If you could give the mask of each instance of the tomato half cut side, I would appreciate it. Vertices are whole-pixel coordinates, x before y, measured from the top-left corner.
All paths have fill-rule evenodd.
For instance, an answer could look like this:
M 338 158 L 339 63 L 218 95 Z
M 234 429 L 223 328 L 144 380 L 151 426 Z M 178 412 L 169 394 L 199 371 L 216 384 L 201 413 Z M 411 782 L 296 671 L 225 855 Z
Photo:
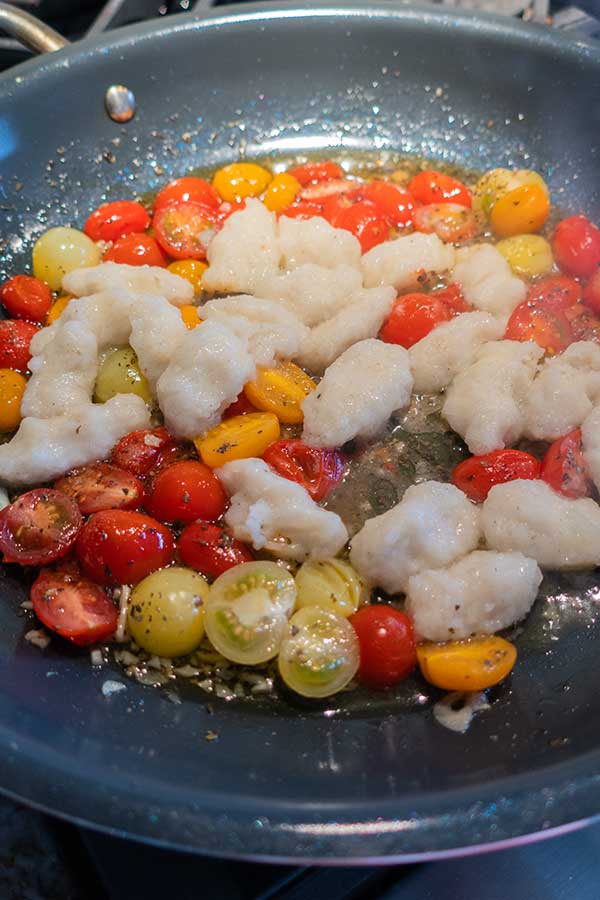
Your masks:
M 536 458 L 526 452 L 513 449 L 499 449 L 483 455 L 470 457 L 456 466 L 452 473 L 451 482 L 466 494 L 471 500 L 481 503 L 486 499 L 491 488 L 498 484 L 503 484 L 516 479 L 534 480 L 540 478 L 540 463 Z
M 564 275 L 550 275 L 539 280 L 531 286 L 527 294 L 527 301 L 552 310 L 564 310 L 580 302 L 582 295 L 581 285 L 573 279 Z
M 146 231 L 150 225 L 150 216 L 142 204 L 134 201 L 125 200 L 106 203 L 97 208 L 88 218 L 84 226 L 84 233 L 94 241 L 115 241 L 124 236 L 133 233 Z
M 141 477 L 148 475 L 155 465 L 160 452 L 170 446 L 176 446 L 178 443 L 163 426 L 153 429 L 145 429 L 129 433 L 116 444 L 112 451 L 111 460 L 114 465 Z
M 472 204 L 472 196 L 470 190 L 459 180 L 435 170 L 426 170 L 415 175 L 407 186 L 408 190 L 419 203 L 424 205 L 448 202 L 462 205 L 470 208 Z
M 325 498 L 342 479 L 345 467 L 344 458 L 339 450 L 333 449 L 311 447 L 300 440 L 291 439 L 278 441 L 270 445 L 263 454 L 264 461 L 280 475 L 299 484 L 306 489 L 313 500 L 319 501 Z
M 475 237 L 478 231 L 478 227 L 474 213 L 467 207 L 458 203 L 445 202 L 422 206 L 414 211 L 414 226 L 416 230 L 425 233 L 434 233 L 443 241 L 449 243 L 463 243 Z
M 206 204 L 193 201 L 173 202 L 162 206 L 156 211 L 154 221 L 154 230 L 156 239 L 163 250 L 170 256 L 176 259 L 206 259 L 207 240 L 203 241 L 203 234 L 206 238 L 206 232 L 213 228 L 216 220 L 216 214 L 214 209 Z
M 593 493 L 593 482 L 588 475 L 583 454 L 581 429 L 577 429 L 552 443 L 541 462 L 541 478 L 556 491 L 570 498 L 590 497 Z
M 207 521 L 197 521 L 187 526 L 182 533 L 177 544 L 177 551 L 182 561 L 207 577 L 214 579 L 229 569 L 243 563 L 252 561 L 254 557 L 246 545 L 236 539 L 222 526 Z
M 574 336 L 572 328 L 564 313 L 559 309 L 553 309 L 546 306 L 541 306 L 534 301 L 526 300 L 515 308 L 508 321 L 504 337 L 506 340 L 525 341 L 533 341 L 548 352 L 555 354 L 562 352 L 573 342 Z
M 76 504 L 71 498 L 57 490 L 38 488 L 23 494 L 0 512 L 0 549 L 6 562 L 13 562 L 22 565 L 42 565 L 66 556 L 76 540 L 82 526 L 82 516 Z
M 412 223 L 416 205 L 414 197 L 409 191 L 391 183 L 379 180 L 375 180 L 361 187 L 361 198 L 373 203 L 386 218 L 391 226 L 399 229 L 409 227 Z
M 132 473 L 108 463 L 101 462 L 73 470 L 55 483 L 55 488 L 70 497 L 78 506 L 81 513 L 86 516 L 105 509 L 135 509 L 141 505 L 144 497 L 144 488 L 142 482 Z
M 86 646 L 111 637 L 117 628 L 118 620 L 118 612 L 113 602 L 101 587 L 84 578 L 75 570 L 43 570 L 31 587 L 30 597 L 36 616 L 44 626 L 78 646 Z
M 295 178 L 303 187 L 329 181 L 340 179 L 344 177 L 344 172 L 340 165 L 331 161 L 320 161 L 307 163 L 294 167 L 288 171 L 288 174 Z

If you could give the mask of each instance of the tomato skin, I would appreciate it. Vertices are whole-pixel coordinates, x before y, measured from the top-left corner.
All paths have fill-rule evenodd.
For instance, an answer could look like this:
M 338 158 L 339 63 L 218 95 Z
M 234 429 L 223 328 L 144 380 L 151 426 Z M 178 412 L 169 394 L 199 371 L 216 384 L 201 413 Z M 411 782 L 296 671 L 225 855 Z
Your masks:
M 468 304 L 463 295 L 460 284 L 454 282 L 446 287 L 434 291 L 432 295 L 435 299 L 443 302 L 446 307 L 450 310 L 453 316 L 465 312 L 471 311 L 472 307 Z
M 478 227 L 475 216 L 469 208 L 458 203 L 449 203 L 445 202 L 421 206 L 414 212 L 414 224 L 415 230 L 425 233 L 435 233 L 443 242 L 460 243 L 473 239 L 478 231 Z
M 154 466 L 160 451 L 168 445 L 177 443 L 164 427 L 159 427 L 154 429 L 147 429 L 131 432 L 120 440 L 113 449 L 111 456 L 111 460 L 114 465 L 141 477 L 148 475 Z
M 177 544 L 177 550 L 181 559 L 185 564 L 207 577 L 214 579 L 229 569 L 243 563 L 252 561 L 254 557 L 248 548 L 241 542 L 237 540 L 223 527 L 210 522 L 198 521 L 187 526 L 182 533 Z
M 576 215 L 563 220 L 557 225 L 552 238 L 552 246 L 555 260 L 561 270 L 570 276 L 585 278 L 590 277 L 600 265 L 600 229 L 583 215 Z
M 401 296 L 395 301 L 391 311 L 380 332 L 380 337 L 383 341 L 401 345 L 408 349 L 432 331 L 438 325 L 454 317 L 451 308 L 433 294 L 412 293 Z
M 0 547 L 5 563 L 15 562 L 24 565 L 40 565 L 54 561 L 67 555 L 77 538 L 82 526 L 82 516 L 77 506 L 71 498 L 54 489 L 37 488 L 21 495 L 15 501 L 0 512 Z
M 111 261 L 116 263 L 132 265 L 144 265 L 166 267 L 168 260 L 154 237 L 144 233 L 131 233 L 117 240 L 104 256 L 103 261 Z
M 101 205 L 87 219 L 83 229 L 84 233 L 94 241 L 115 241 L 124 236 L 132 233 L 143 232 L 150 226 L 151 219 L 145 208 L 138 202 L 125 200 L 109 202 Z
M 579 302 L 582 296 L 581 285 L 575 280 L 564 275 L 550 275 L 536 282 L 530 287 L 527 296 L 527 300 L 554 310 L 563 310 Z
M 583 294 L 583 302 L 592 309 L 595 314 L 600 315 L 600 269 L 598 269 L 591 277 L 585 287 Z
M 149 513 L 161 521 L 188 523 L 200 518 L 208 520 L 218 519 L 224 513 L 227 503 L 227 498 L 221 483 L 211 470 L 201 462 L 192 460 L 177 462 L 159 471 L 150 485 L 145 505 Z
M 169 564 L 173 557 L 174 545 L 171 531 L 157 520 L 136 511 L 118 510 L 106 510 L 94 514 L 84 523 L 78 538 L 75 550 L 84 574 L 98 584 L 110 586 L 122 584 L 135 584 L 157 569 Z
M 593 492 L 593 483 L 587 474 L 582 445 L 582 434 L 579 428 L 553 442 L 547 451 L 541 463 L 541 478 L 557 492 L 569 498 L 578 498 L 591 496 Z
M 573 334 L 573 341 L 594 341 L 600 344 L 600 320 L 589 307 L 581 303 L 578 303 L 564 310 L 564 317 L 568 322 Z
M 307 220 L 316 216 L 322 216 L 323 212 L 323 207 L 322 203 L 301 200 L 295 203 L 281 211 L 280 215 L 301 220 Z
M 118 612 L 114 604 L 101 587 L 83 578 L 76 567 L 72 569 L 43 569 L 31 587 L 30 596 L 34 611 L 41 623 L 54 632 L 78 646 L 83 647 L 111 637 L 117 628 L 118 620 Z
M 223 201 L 218 208 L 216 215 L 215 228 L 216 230 L 220 230 L 227 219 L 233 214 L 246 208 L 246 202 L 244 198 L 240 200 L 228 201 Z
M 379 180 L 375 180 L 360 188 L 361 198 L 372 202 L 383 215 L 391 226 L 399 229 L 408 227 L 412 224 L 416 204 L 413 196 L 409 191 L 391 183 Z
M 228 419 L 237 416 L 257 412 L 257 410 L 248 399 L 244 391 L 242 391 L 238 396 L 236 400 L 231 403 L 225 410 L 222 416 L 222 420 Z
M 318 162 L 311 162 L 300 165 L 288 170 L 288 174 L 295 178 L 304 187 L 314 184 L 333 180 L 343 178 L 345 173 L 339 165 L 331 161 L 320 161 Z
M 191 201 L 186 202 L 173 202 L 163 205 L 156 211 L 154 221 L 154 233 L 159 246 L 170 256 L 176 259 L 206 259 L 206 246 L 200 241 L 199 236 L 205 231 L 213 226 L 216 220 L 216 213 L 214 208 L 202 203 Z
M 357 181 L 344 178 L 341 178 L 309 185 L 301 190 L 297 198 L 297 202 L 308 202 L 322 205 L 328 197 L 344 193 L 352 197 L 353 200 L 365 198 L 360 192 L 363 185 Z
M 299 484 L 306 489 L 313 500 L 319 501 L 325 498 L 340 481 L 344 473 L 344 458 L 338 450 L 311 447 L 300 440 L 291 439 L 277 441 L 269 446 L 263 455 L 263 460 L 280 475 Z
M 358 679 L 374 689 L 389 689 L 408 676 L 416 666 L 416 645 L 413 628 L 412 620 L 404 613 L 384 604 L 373 604 L 361 608 L 348 619 L 356 632 L 360 647 L 360 664 L 358 672 Z
M 468 207 L 472 206 L 472 195 L 468 188 L 457 179 L 434 170 L 428 170 L 419 173 L 412 178 L 408 185 L 408 190 L 419 203 L 425 205 L 449 202 Z
M 27 372 L 29 362 L 31 358 L 30 345 L 32 338 L 41 329 L 32 323 L 20 320 L 5 320 L 0 322 L 0 368 L 10 368 L 22 373 Z
M 107 463 L 101 462 L 76 469 L 56 481 L 55 488 L 68 496 L 77 504 L 82 515 L 88 515 L 105 509 L 136 509 L 142 504 L 144 497 L 144 487 L 141 481 L 130 472 Z
M 388 238 L 390 228 L 387 220 L 374 204 L 366 200 L 362 200 L 355 203 L 349 203 L 346 195 L 336 195 L 327 199 L 323 208 L 323 215 L 333 227 L 350 231 L 359 240 L 363 254 Z
M 154 209 L 155 213 L 163 206 L 173 202 L 198 202 L 207 205 L 216 211 L 221 202 L 219 195 L 213 187 L 204 179 L 193 176 L 185 176 L 168 183 L 158 194 L 154 203 Z
M 489 492 L 494 485 L 503 484 L 516 479 L 537 480 L 540 476 L 540 463 L 536 458 L 525 452 L 512 449 L 499 449 L 483 455 L 470 457 L 457 465 L 452 473 L 451 480 L 453 484 L 465 493 L 468 498 L 481 504 L 487 497 Z
M 32 321 L 38 323 L 43 323 L 50 310 L 53 300 L 52 292 L 46 283 L 36 278 L 26 275 L 17 275 L 4 284 L 0 290 L 0 300 L 9 315 L 16 319 Z
M 533 341 L 550 353 L 559 353 L 566 349 L 574 340 L 573 330 L 563 311 L 559 308 L 552 308 L 547 305 L 541 305 L 534 300 L 526 299 L 514 309 L 507 323 L 504 339 L 520 341 Z

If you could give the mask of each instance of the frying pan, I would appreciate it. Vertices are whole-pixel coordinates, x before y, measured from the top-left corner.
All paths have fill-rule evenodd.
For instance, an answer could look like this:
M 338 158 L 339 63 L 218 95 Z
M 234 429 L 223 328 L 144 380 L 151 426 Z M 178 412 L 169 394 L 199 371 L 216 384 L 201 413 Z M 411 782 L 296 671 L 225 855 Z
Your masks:
M 510 682 L 492 692 L 492 705 L 463 736 L 442 728 L 432 716 L 430 695 L 415 680 L 392 694 L 349 693 L 316 707 L 291 701 L 207 702 L 202 692 L 183 693 L 179 704 L 168 692 L 152 690 L 106 669 L 92 669 L 88 655 L 52 645 L 44 652 L 22 641 L 24 623 L 16 614 L 26 589 L 8 569 L 0 582 L 0 787 L 5 793 L 78 822 L 119 834 L 204 853 L 265 859 L 352 862 L 426 859 L 486 847 L 581 825 L 600 812 L 600 702 L 596 607 L 600 592 L 595 575 L 575 575 L 567 584 L 547 577 L 539 601 L 519 641 L 521 659 Z M 600 192 L 598 159 L 600 56 L 598 48 L 540 27 L 379 2 L 370 5 L 244 6 L 200 18 L 190 15 L 122 30 L 25 63 L 0 78 L 0 231 L 4 244 L 2 276 L 26 267 L 34 237 L 50 225 L 81 222 L 101 200 L 134 195 L 192 168 L 260 154 L 377 150 L 422 154 L 475 167 L 524 166 L 542 171 L 562 208 L 598 216 Z M 114 82 L 127 86 L 137 98 L 137 115 L 128 125 L 117 125 L 104 113 L 103 92 Z M 107 698 L 100 689 L 107 678 L 121 680 L 127 688 Z

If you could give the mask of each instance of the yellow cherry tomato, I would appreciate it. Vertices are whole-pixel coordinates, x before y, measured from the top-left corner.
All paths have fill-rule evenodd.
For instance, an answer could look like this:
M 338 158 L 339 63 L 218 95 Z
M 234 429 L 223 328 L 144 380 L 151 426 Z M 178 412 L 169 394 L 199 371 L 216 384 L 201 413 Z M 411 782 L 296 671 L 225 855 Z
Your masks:
M 20 408 L 23 395 L 27 382 L 23 375 L 11 369 L 0 369 L 0 432 L 4 433 L 16 430 L 21 420 Z
M 188 260 L 177 260 L 169 264 L 167 268 L 171 272 L 188 281 L 193 287 L 196 294 L 202 293 L 202 277 L 209 265 L 201 260 L 190 259 Z
M 537 231 L 544 225 L 550 210 L 550 205 L 548 196 L 541 186 L 534 184 L 527 184 L 510 191 L 499 199 L 493 206 L 490 216 L 490 223 L 495 233 L 501 237 L 507 237 L 520 234 L 529 234 Z
M 201 575 L 190 569 L 177 566 L 161 569 L 149 575 L 134 587 L 129 601 L 127 622 L 130 635 L 140 647 L 150 653 L 165 657 L 178 657 L 192 652 L 200 643 L 204 635 L 204 607 L 209 591 L 208 583 Z
M 33 248 L 33 273 L 35 277 L 46 282 L 53 291 L 60 290 L 64 276 L 77 268 L 96 266 L 101 262 L 101 252 L 98 246 L 82 232 L 70 227 L 57 227 L 48 230 L 37 240 Z
M 496 684 L 505 678 L 513 668 L 517 657 L 517 651 L 514 645 L 499 636 L 486 636 L 463 641 L 453 641 L 441 644 L 429 642 L 422 643 L 417 648 L 417 657 L 421 673 L 427 681 L 447 691 L 481 691 Z
M 486 172 L 477 182 L 473 192 L 472 209 L 480 224 L 485 223 L 490 217 L 492 209 L 498 200 L 514 189 L 527 185 L 535 185 L 541 188 L 546 195 L 548 195 L 548 189 L 543 179 L 537 172 L 525 169 L 513 170 L 498 168 Z
M 278 418 L 271 413 L 250 413 L 233 417 L 222 422 L 205 435 L 194 440 L 197 451 L 205 465 L 215 468 L 233 460 L 261 456 L 269 445 L 279 439 L 280 429 Z
M 360 606 L 368 600 L 370 592 L 366 584 L 349 562 L 335 557 L 323 560 L 309 560 L 303 563 L 295 575 L 298 608 L 315 606 L 328 609 L 347 618 L 357 611 Z
M 212 184 L 224 201 L 231 202 L 248 197 L 254 197 L 263 193 L 271 181 L 273 176 L 268 170 L 254 163 L 233 163 L 218 170 L 214 176 Z
M 197 307 L 188 303 L 187 305 L 180 307 L 181 318 L 188 329 L 192 330 L 204 321 L 199 316 Z
M 553 256 L 551 247 L 548 241 L 540 235 L 526 234 L 503 239 L 496 244 L 496 248 L 505 258 L 516 275 L 531 278 L 547 274 L 553 269 Z
M 102 358 L 99 367 L 94 390 L 94 402 L 104 403 L 118 394 L 135 394 L 139 396 L 149 405 L 153 405 L 153 397 L 147 380 L 140 368 L 135 350 L 128 346 L 108 351 Z
M 290 362 L 279 362 L 273 367 L 257 367 L 257 379 L 245 385 L 244 392 L 248 400 L 258 409 L 275 414 L 280 421 L 286 424 L 297 424 L 303 422 L 303 414 L 301 406 L 307 395 L 316 388 L 316 384 L 300 367 Z
M 296 197 L 301 190 L 301 184 L 295 177 L 287 173 L 282 173 L 275 176 L 267 189 L 263 200 L 264 204 L 270 211 L 279 212 L 286 208 L 293 203 Z
M 46 325 L 51 325 L 56 321 L 73 298 L 69 295 L 62 295 L 53 304 L 46 318 Z

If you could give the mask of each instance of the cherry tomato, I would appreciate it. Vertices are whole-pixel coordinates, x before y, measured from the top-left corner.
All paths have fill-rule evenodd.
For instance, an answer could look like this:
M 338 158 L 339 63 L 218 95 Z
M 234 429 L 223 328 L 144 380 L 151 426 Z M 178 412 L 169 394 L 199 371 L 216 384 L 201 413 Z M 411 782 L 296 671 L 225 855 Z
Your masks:
M 35 614 L 43 625 L 78 646 L 86 646 L 111 637 L 117 628 L 118 620 L 118 612 L 114 604 L 101 587 L 82 577 L 76 568 L 55 570 L 43 569 L 31 588 L 30 597 Z
M 571 329 L 574 341 L 594 341 L 600 344 L 600 320 L 587 305 L 579 303 L 565 309 L 563 314 Z
M 556 226 L 552 240 L 553 251 L 555 260 L 561 270 L 570 276 L 585 278 L 590 277 L 596 270 L 600 264 L 600 230 L 592 222 L 582 215 L 576 215 L 563 220 Z
M 582 296 L 582 289 L 578 282 L 564 275 L 552 275 L 543 278 L 531 285 L 526 300 L 553 310 L 563 310 L 579 302 Z
M 112 452 L 111 459 L 114 465 L 142 477 L 150 473 L 156 462 L 159 452 L 168 445 L 177 443 L 164 427 L 160 427 L 150 430 L 142 430 L 131 432 L 120 440 L 115 446 Z
M 236 400 L 227 407 L 222 416 L 222 420 L 228 419 L 237 416 L 257 412 L 256 409 L 248 399 L 244 391 L 242 391 L 238 396 Z
M 518 235 L 530 234 L 539 231 L 545 223 L 550 211 L 550 203 L 546 187 L 536 183 L 529 183 L 520 186 L 506 193 L 496 201 L 490 212 L 490 223 L 495 233 L 501 237 L 505 238 Z
M 227 570 L 240 564 L 254 560 L 253 556 L 247 547 L 241 542 L 237 540 L 223 527 L 206 521 L 197 521 L 187 526 L 182 533 L 177 546 L 178 553 L 184 563 L 209 578 L 216 578 Z
M 471 240 L 478 233 L 478 227 L 475 216 L 470 209 L 458 203 L 448 203 L 444 202 L 422 206 L 417 209 L 414 214 L 414 226 L 417 231 L 425 233 L 435 233 L 443 242 L 460 243 Z
M 360 241 L 362 253 L 366 253 L 370 249 L 388 238 L 390 228 L 385 217 L 373 203 L 367 200 L 349 203 L 346 195 L 336 195 L 326 200 L 323 209 L 323 214 L 333 227 L 350 231 Z
M 418 202 L 425 205 L 449 202 L 471 208 L 472 196 L 468 188 L 457 179 L 434 170 L 428 170 L 419 173 L 412 178 L 408 185 L 408 190 Z
M 158 453 L 155 461 L 149 474 L 152 478 L 164 469 L 178 462 L 190 460 L 194 455 L 192 445 L 188 443 L 173 442 L 165 445 Z
M 352 196 L 352 200 L 364 199 L 359 190 L 364 186 L 359 182 L 345 178 L 341 178 L 309 185 L 301 190 L 297 198 L 298 202 L 304 201 L 321 204 L 330 196 L 345 193 Z
M 133 201 L 113 201 L 102 205 L 89 216 L 83 228 L 84 233 L 94 241 L 100 241 L 113 242 L 128 234 L 143 232 L 150 226 L 151 219 L 147 211 L 140 203 Z
M 78 506 L 81 513 L 86 516 L 102 510 L 113 509 L 136 509 L 141 505 L 144 495 L 143 483 L 130 472 L 107 463 L 101 462 L 76 469 L 56 481 L 55 488 L 70 497 Z
M 156 211 L 154 221 L 154 230 L 158 243 L 167 254 L 177 259 L 204 259 L 206 255 L 206 246 L 201 239 L 203 232 L 212 227 L 216 220 L 216 213 L 213 207 L 198 202 L 188 201 L 163 205 Z
M 391 226 L 397 228 L 404 228 L 412 224 L 415 207 L 415 201 L 411 193 L 405 189 L 392 183 L 379 180 L 374 180 L 360 188 L 361 198 L 372 202 L 385 217 Z
M 381 689 L 390 688 L 410 674 L 416 665 L 416 645 L 411 619 L 404 613 L 384 604 L 373 604 L 361 608 L 348 619 L 357 634 L 360 648 L 360 664 L 357 678 L 372 688 Z
M 82 525 L 81 513 L 71 498 L 54 489 L 38 488 L 23 494 L 0 512 L 0 549 L 6 562 L 14 562 L 24 565 L 42 565 L 65 556 L 75 542 Z
M 383 341 L 401 345 L 408 349 L 428 334 L 438 325 L 453 318 L 453 312 L 451 308 L 434 294 L 413 293 L 401 296 L 395 301 L 391 311 L 380 332 L 380 337 Z
M 8 314 L 16 319 L 22 319 L 37 322 L 44 322 L 52 306 L 53 296 L 49 286 L 44 282 L 29 275 L 17 275 L 4 284 L 0 290 L 0 299 Z
M 456 466 L 451 477 L 452 483 L 466 494 L 471 500 L 481 503 L 486 499 L 489 492 L 494 485 L 501 484 L 517 479 L 523 479 L 534 480 L 540 477 L 540 463 L 536 458 L 525 452 L 513 449 L 499 449 L 483 455 L 470 457 Z
M 22 373 L 27 371 L 29 362 L 31 358 L 30 345 L 32 338 L 40 329 L 35 324 L 19 320 L 5 320 L 0 322 L 0 368 L 10 368 Z
M 200 518 L 208 520 L 218 519 L 226 509 L 227 498 L 220 481 L 209 468 L 199 461 L 190 460 L 177 462 L 161 470 L 152 481 L 146 501 L 145 506 L 149 513 L 162 521 L 188 523 Z
M 217 216 L 215 224 L 215 228 L 219 230 L 230 216 L 235 213 L 246 208 L 246 202 L 243 198 L 239 200 L 229 201 L 222 202 L 218 208 L 217 212 Z
M 324 499 L 340 481 L 344 472 L 344 458 L 338 450 L 311 447 L 300 440 L 291 439 L 278 441 L 270 445 L 263 454 L 263 460 L 280 475 L 303 486 L 315 502 Z
M 132 233 L 118 239 L 103 257 L 104 262 L 110 261 L 121 264 L 134 265 L 146 265 L 162 267 L 166 267 L 168 260 L 154 237 L 144 233 Z
M 294 167 L 288 171 L 288 174 L 295 178 L 304 187 L 310 185 L 342 178 L 344 177 L 344 171 L 339 165 L 331 161 L 320 161 L 318 162 L 310 162 Z
M 592 309 L 596 314 L 600 315 L 600 269 L 598 269 L 591 277 L 585 287 L 583 294 L 583 302 Z
M 593 492 L 593 483 L 587 474 L 582 445 L 582 434 L 579 428 L 572 432 L 554 441 L 546 453 L 541 464 L 541 478 L 551 486 L 556 491 L 570 498 L 578 498 L 591 496 Z
M 170 530 L 153 518 L 135 511 L 121 510 L 106 510 L 93 514 L 83 525 L 76 544 L 76 553 L 84 572 L 92 581 L 105 585 L 135 584 L 157 569 L 167 565 L 173 557 L 174 545 Z
M 439 289 L 433 292 L 432 296 L 437 300 L 442 301 L 446 307 L 450 310 L 453 315 L 457 315 L 461 313 L 470 311 L 472 308 L 467 302 L 463 296 L 460 284 L 454 282 L 444 288 Z
M 539 304 L 538 302 L 527 299 L 515 308 L 508 321 L 504 337 L 508 340 L 525 341 L 533 341 L 550 353 L 560 353 L 574 341 L 573 331 L 563 311 Z
M 219 207 L 221 201 L 216 191 L 208 182 L 201 178 L 192 176 L 185 176 L 171 182 L 157 194 L 154 204 L 155 214 L 160 208 L 173 202 L 196 202 L 207 205 L 215 210 Z
M 291 218 L 302 220 L 307 220 L 316 216 L 321 216 L 323 213 L 323 204 L 317 202 L 301 200 L 282 210 L 281 215 Z

